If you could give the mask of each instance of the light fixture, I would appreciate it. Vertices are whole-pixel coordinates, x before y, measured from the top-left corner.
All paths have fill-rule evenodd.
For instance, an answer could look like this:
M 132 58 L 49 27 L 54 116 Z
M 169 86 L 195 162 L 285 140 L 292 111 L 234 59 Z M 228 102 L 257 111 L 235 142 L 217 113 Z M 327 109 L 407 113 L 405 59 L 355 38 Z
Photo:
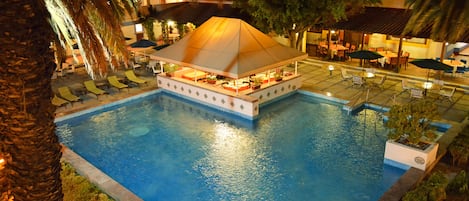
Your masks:
M 1 171 L 4 167 L 5 163 L 5 159 L 1 158 L 1 154 L 0 156 L 0 169 Z
M 331 30 L 331 34 L 335 34 L 335 30 Z
M 330 71 L 330 76 L 332 76 L 332 71 L 334 70 L 334 66 L 333 65 L 329 65 L 328 67 L 329 73 Z
M 328 92 L 326 92 L 326 96 L 331 97 L 332 95 L 332 93 Z
M 170 20 L 168 20 L 167 23 L 168 26 L 173 26 L 175 22 Z
M 136 24 L 135 25 L 135 32 L 138 33 L 143 33 L 143 25 L 140 23 Z
M 432 82 L 424 82 L 423 87 L 424 89 L 428 89 L 432 88 L 432 84 L 433 86 Z

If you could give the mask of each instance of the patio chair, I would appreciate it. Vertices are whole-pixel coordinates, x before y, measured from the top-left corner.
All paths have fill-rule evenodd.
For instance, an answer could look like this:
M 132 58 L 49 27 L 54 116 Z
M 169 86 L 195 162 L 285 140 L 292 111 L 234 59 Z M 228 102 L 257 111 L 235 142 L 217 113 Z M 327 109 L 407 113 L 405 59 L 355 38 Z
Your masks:
M 160 73 L 161 73 L 161 69 L 159 69 L 160 65 L 158 62 L 159 61 L 153 60 L 152 59 L 149 63 L 148 67 L 151 69 L 154 75 L 155 76 Z
M 120 82 L 117 78 L 116 76 L 111 76 L 107 77 L 107 79 L 109 83 L 111 86 L 116 88 L 120 91 L 122 89 L 127 88 L 128 90 L 128 85 Z
M 70 103 L 70 102 L 57 96 L 58 95 L 54 95 L 53 99 L 51 100 L 52 104 L 56 106 L 57 107 L 65 106 Z
M 342 79 L 345 80 L 343 81 L 348 80 L 352 78 L 352 75 L 348 74 L 346 69 L 345 68 L 341 68 L 341 73 Z
M 125 72 L 125 75 L 128 80 L 134 83 L 139 84 L 147 84 L 147 81 L 137 77 L 133 71 L 131 70 L 129 70 Z
M 386 80 L 387 76 L 385 75 L 377 82 L 373 82 L 372 85 L 374 87 L 376 87 L 382 90 L 384 89 L 384 83 Z
M 410 98 L 413 99 L 415 98 L 420 99 L 424 97 L 423 90 L 414 88 L 411 88 L 410 91 Z
M 451 102 L 453 102 L 453 99 L 452 98 L 455 92 L 456 88 L 457 87 L 453 87 L 451 88 L 447 88 L 440 90 L 439 95 L 440 95 L 439 98 L 446 99 L 447 99 Z
M 362 87 L 365 83 L 362 77 L 354 75 L 352 77 L 352 83 L 353 85 L 351 86 L 357 86 Z
M 139 69 L 143 66 L 139 64 L 134 62 L 133 60 L 132 62 L 131 60 L 130 65 L 134 70 Z
M 71 102 L 73 107 L 73 102 L 76 102 L 81 101 L 81 98 L 77 96 L 76 96 L 70 91 L 69 87 L 65 86 L 63 87 L 59 87 L 58 90 L 60 97 L 66 100 Z
M 412 88 L 409 84 L 407 79 L 403 79 L 401 83 L 402 85 L 402 89 L 403 91 L 401 92 L 405 92 L 409 90 L 409 89 L 413 89 Z
M 85 81 L 84 84 L 87 91 L 92 93 L 96 95 L 96 96 L 98 100 L 98 96 L 101 95 L 106 94 L 107 92 L 103 90 L 96 87 L 94 80 L 87 80 L 89 81 Z

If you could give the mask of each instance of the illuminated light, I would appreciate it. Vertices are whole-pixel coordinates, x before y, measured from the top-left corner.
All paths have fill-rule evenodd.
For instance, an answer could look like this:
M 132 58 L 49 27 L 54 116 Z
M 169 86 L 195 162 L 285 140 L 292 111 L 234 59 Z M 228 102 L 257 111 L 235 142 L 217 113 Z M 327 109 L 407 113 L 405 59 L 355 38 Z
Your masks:
M 3 169 L 5 164 L 5 160 L 2 158 L 0 158 L 0 170 L 2 170 Z
M 329 65 L 328 67 L 329 73 L 330 71 L 330 76 L 332 76 L 332 71 L 334 70 L 334 66 L 333 65 Z
M 433 84 L 430 82 L 424 82 L 423 87 L 425 89 L 430 89 L 431 88 Z
M 135 24 L 135 32 L 138 33 L 143 33 L 143 25 L 139 23 L 137 24 Z
M 374 77 L 374 73 L 368 72 L 364 75 L 369 78 Z
M 333 95 L 329 92 L 326 92 L 326 96 L 331 97 Z
M 449 45 L 448 41 L 447 43 L 446 41 L 445 45 Z
M 367 34 L 364 34 L 364 36 L 367 36 Z
M 168 20 L 167 24 L 168 26 L 172 26 L 176 23 L 174 21 Z
M 334 34 L 335 32 L 335 30 L 331 30 L 331 33 Z

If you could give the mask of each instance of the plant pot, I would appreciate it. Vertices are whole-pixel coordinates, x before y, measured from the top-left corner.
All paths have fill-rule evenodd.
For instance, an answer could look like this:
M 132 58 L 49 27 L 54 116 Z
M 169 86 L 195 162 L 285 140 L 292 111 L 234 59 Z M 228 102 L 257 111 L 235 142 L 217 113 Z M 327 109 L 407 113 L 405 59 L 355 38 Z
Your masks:
M 283 78 L 281 76 L 280 78 L 277 78 L 274 80 L 278 82 L 283 80 Z
M 390 140 L 386 141 L 385 154 L 384 158 L 402 165 L 414 167 L 425 171 L 427 167 L 429 167 L 436 160 L 436 156 L 439 145 L 438 143 L 422 143 L 429 146 L 425 145 L 425 149 L 422 149 L 422 147 L 409 146 L 395 140 Z
M 211 84 L 215 84 L 216 82 L 216 80 L 207 80 L 207 83 Z

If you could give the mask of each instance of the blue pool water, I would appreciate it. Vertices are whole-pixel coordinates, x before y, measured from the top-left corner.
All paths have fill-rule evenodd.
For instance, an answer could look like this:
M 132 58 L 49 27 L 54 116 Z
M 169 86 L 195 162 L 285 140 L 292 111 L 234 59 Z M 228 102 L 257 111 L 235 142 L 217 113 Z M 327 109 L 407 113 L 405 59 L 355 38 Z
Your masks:
M 262 107 L 258 120 L 251 121 L 217 111 L 163 92 L 77 117 L 58 122 L 57 132 L 62 142 L 104 172 L 145 200 L 183 201 L 236 200 L 279 200 L 356 201 L 377 200 L 405 171 L 383 164 L 386 131 L 377 112 L 366 109 L 351 115 L 341 109 L 341 105 L 326 102 L 307 95 L 296 94 Z

